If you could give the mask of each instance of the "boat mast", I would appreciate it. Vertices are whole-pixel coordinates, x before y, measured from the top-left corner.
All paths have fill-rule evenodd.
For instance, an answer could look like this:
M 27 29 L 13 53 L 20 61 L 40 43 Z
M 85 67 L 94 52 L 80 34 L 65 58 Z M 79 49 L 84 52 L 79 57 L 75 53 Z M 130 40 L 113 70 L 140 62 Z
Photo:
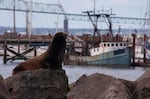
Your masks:
M 31 41 L 32 28 L 32 0 L 30 0 L 30 4 L 29 11 L 30 12 L 29 17 L 30 18 L 29 25 L 29 40 Z
M 110 14 L 105 13 L 93 14 L 95 15 L 89 14 L 93 12 L 94 11 L 86 11 L 84 12 L 82 13 L 87 13 L 88 16 L 90 21 L 91 21 L 92 24 L 94 28 L 93 38 L 92 39 L 93 45 L 94 47 L 95 43 L 100 43 L 101 42 L 101 38 L 99 41 L 100 42 L 95 42 L 95 39 L 96 33 L 99 37 L 100 39 L 100 33 L 97 25 L 98 21 L 99 18 L 102 17 L 106 18 L 108 22 L 109 26 L 109 35 L 111 36 L 111 40 L 113 36 L 112 29 L 112 22 L 110 16 L 115 14 L 112 14 L 112 10 Z M 93 20 L 94 18 L 95 20 L 96 21 Z M 93 18 L 93 19 L 92 20 L 92 18 Z
M 147 23 L 148 25 L 147 29 L 148 27 L 148 33 L 150 33 L 150 1 L 148 0 L 147 0 L 146 11 L 145 15 L 145 19 L 149 19 L 145 21 L 143 25 L 143 27 L 145 27 Z
M 149 27 L 150 25 L 150 1 L 148 0 L 147 0 L 148 6 L 148 21 Z M 149 34 L 150 32 L 150 27 L 149 28 Z
M 29 9 L 27 1 L 26 4 L 27 9 L 26 14 L 26 35 L 29 39 Z
M 58 0 L 58 4 L 59 6 L 57 8 L 57 16 L 56 29 L 56 34 L 58 32 L 59 26 L 59 12 L 60 0 Z
M 93 43 L 96 35 L 96 32 L 99 36 L 100 34 L 98 32 L 98 27 L 97 26 L 98 20 L 101 15 L 102 14 L 97 14 L 91 15 L 90 13 L 94 12 L 92 11 L 86 11 L 82 13 L 87 13 L 88 16 L 90 21 L 91 21 L 92 24 L 94 28 L 93 39 L 92 37 L 92 41 Z M 94 17 L 94 20 L 91 18 Z
M 14 24 L 14 31 L 12 32 L 16 33 L 16 10 L 15 12 L 16 8 L 16 0 L 14 0 L 13 3 L 13 12 Z
M 107 18 L 109 25 L 109 33 L 112 39 L 113 36 L 112 27 L 112 22 L 110 16 L 111 15 L 113 14 L 105 14 L 106 19 Z

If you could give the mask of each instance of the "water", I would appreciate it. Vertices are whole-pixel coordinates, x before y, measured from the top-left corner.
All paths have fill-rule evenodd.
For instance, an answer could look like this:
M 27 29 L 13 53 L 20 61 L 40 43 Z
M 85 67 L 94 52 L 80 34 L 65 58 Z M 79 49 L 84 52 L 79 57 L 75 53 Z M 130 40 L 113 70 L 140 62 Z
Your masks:
M 133 69 L 114 69 L 110 68 L 98 67 L 86 67 L 74 66 L 76 67 L 68 66 L 64 66 L 65 71 L 66 69 L 66 74 L 68 75 L 69 81 L 70 83 L 76 81 L 79 77 L 83 75 L 83 74 L 90 75 L 94 73 L 100 73 L 112 76 L 118 78 L 124 79 L 132 81 L 134 81 L 140 77 L 145 71 L 146 70 L 140 67 L 137 67 Z
M 140 67 L 137 67 L 133 69 L 115 69 L 109 68 L 99 67 L 93 66 L 95 67 L 83 66 L 84 67 L 78 66 L 63 66 L 64 71 L 65 70 L 69 80 L 69 83 L 71 83 L 75 81 L 84 74 L 89 75 L 93 74 L 94 73 L 100 73 L 112 76 L 118 78 L 124 79 L 132 81 L 134 81 L 142 75 L 145 71 L 146 70 Z M 2 57 L 0 57 L 0 74 L 5 78 L 6 78 L 12 75 L 12 71 L 14 67 L 18 65 L 21 61 L 17 61 L 12 63 L 9 63 L 5 65 L 3 63 Z

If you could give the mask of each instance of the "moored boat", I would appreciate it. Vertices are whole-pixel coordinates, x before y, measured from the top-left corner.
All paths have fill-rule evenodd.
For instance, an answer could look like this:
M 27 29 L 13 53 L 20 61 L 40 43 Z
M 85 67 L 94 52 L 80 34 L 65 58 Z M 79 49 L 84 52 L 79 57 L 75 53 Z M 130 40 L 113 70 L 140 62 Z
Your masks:
M 103 42 L 99 44 L 101 46 L 94 48 L 93 47 L 90 51 L 90 56 L 86 56 L 70 55 L 66 55 L 65 60 L 65 62 L 63 63 L 70 65 L 87 65 L 104 66 L 130 66 L 131 62 L 131 50 L 128 46 L 128 43 L 126 42 Z
M 75 50 L 77 48 L 81 49 L 82 52 L 82 48 L 87 50 L 83 52 L 89 52 L 89 55 L 80 54 L 80 53 L 77 54 L 67 53 L 65 57 L 64 64 L 69 65 L 86 65 L 107 66 L 114 67 L 114 66 L 118 67 L 123 66 L 129 67 L 131 65 L 131 61 L 132 55 L 131 47 L 129 47 L 128 42 L 129 41 L 125 41 L 122 39 L 124 38 L 119 35 L 114 36 L 112 32 L 112 26 L 111 21 L 109 17 L 112 14 L 98 14 L 90 15 L 90 12 L 87 11 L 86 13 L 88 14 L 89 18 L 91 21 L 94 28 L 93 42 L 89 43 L 91 44 L 86 43 L 90 41 L 85 41 L 86 44 L 82 44 L 87 46 L 80 46 L 75 48 L 71 48 Z M 100 36 L 100 32 L 97 27 L 97 24 L 98 19 L 101 15 L 102 16 L 108 19 L 109 28 L 107 34 L 101 35 Z M 97 20 L 95 23 L 92 19 L 92 16 L 96 16 L 96 19 L 94 19 Z M 97 33 L 97 38 L 99 38 L 100 39 L 96 41 L 95 36 Z M 75 45 L 75 44 L 76 43 L 72 44 Z M 75 42 L 78 43 L 80 42 Z

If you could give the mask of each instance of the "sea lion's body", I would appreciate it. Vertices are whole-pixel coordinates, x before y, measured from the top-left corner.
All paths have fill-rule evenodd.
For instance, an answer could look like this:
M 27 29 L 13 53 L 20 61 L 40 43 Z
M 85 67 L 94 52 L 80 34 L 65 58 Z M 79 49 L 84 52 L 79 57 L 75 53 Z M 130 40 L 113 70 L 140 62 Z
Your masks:
M 37 56 L 34 58 L 21 63 L 15 68 L 13 70 L 13 74 L 15 74 L 22 71 L 29 70 L 33 70 L 42 68 L 47 69 L 62 69 L 62 62 L 64 57 L 66 45 L 66 39 L 67 35 L 65 33 L 59 32 L 60 33 L 56 33 L 51 44 L 49 46 L 48 50 L 44 53 L 38 56 Z

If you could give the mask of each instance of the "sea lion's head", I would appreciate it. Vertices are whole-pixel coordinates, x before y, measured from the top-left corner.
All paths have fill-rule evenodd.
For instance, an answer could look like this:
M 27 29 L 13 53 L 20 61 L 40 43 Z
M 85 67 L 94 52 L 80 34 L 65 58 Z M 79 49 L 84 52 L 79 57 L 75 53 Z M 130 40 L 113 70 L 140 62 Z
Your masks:
M 61 39 L 59 40 L 66 39 L 68 35 L 68 34 L 63 32 L 57 32 L 54 37 L 53 40 L 58 39 L 56 40 Z
M 64 32 L 58 32 L 55 34 L 55 38 L 57 36 L 65 36 L 63 37 L 67 38 L 68 34 Z
M 62 32 L 58 32 L 58 34 L 57 32 L 53 38 L 53 40 L 50 46 L 52 48 L 50 49 L 61 50 L 65 48 L 66 48 L 66 39 L 68 35 L 67 33 Z
M 62 66 L 61 67 L 62 63 L 62 62 L 64 58 L 66 46 L 66 43 L 67 33 L 61 32 L 59 32 L 55 34 L 51 43 L 49 46 L 48 50 L 47 51 L 46 58 L 45 56 L 45 61 L 49 68 L 54 69 L 59 68 L 59 70 Z

